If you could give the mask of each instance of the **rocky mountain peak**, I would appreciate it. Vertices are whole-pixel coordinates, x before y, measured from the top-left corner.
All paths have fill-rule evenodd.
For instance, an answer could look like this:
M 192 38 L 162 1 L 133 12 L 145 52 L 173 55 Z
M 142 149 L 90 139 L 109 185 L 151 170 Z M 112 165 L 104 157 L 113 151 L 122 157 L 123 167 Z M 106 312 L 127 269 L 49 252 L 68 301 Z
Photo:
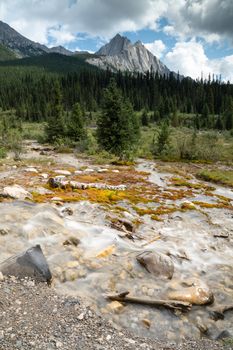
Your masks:
M 103 46 L 100 50 L 96 52 L 97 55 L 112 56 L 118 55 L 128 48 L 131 43 L 129 39 L 126 37 L 122 36 L 119 34 L 117 34 L 117 35 L 113 37 L 109 43 Z
M 169 75 L 170 71 L 161 61 L 148 50 L 146 48 L 140 40 L 133 44 L 128 38 L 117 34 L 109 43 L 103 46 L 100 50 L 95 53 L 101 57 L 87 59 L 88 63 L 93 64 L 103 69 L 112 69 L 110 70 L 115 71 L 122 70 L 120 71 L 138 72 L 145 73 L 148 71 L 158 72 L 161 75 Z

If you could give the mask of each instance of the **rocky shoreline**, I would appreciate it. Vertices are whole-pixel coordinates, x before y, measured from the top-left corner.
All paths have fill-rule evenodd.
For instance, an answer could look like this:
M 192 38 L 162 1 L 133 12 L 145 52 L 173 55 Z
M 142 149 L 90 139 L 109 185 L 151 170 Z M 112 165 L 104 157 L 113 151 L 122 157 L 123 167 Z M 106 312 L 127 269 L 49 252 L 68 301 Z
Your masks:
M 122 329 L 116 329 L 108 322 L 101 317 L 97 315 L 86 305 L 84 301 L 78 298 L 57 295 L 54 290 L 43 283 L 37 284 L 33 281 L 28 279 L 20 280 L 13 277 L 0 281 L 0 350 L 21 350 L 35 349 L 47 350 L 60 349 L 64 350 L 93 349 L 99 350 L 144 349 L 150 350 L 154 349 L 159 350 L 207 350 L 232 349 L 232 347 L 224 347 L 221 342 L 213 342 L 206 339 L 199 341 L 186 341 L 179 345 L 171 344 L 157 340 L 137 337 Z

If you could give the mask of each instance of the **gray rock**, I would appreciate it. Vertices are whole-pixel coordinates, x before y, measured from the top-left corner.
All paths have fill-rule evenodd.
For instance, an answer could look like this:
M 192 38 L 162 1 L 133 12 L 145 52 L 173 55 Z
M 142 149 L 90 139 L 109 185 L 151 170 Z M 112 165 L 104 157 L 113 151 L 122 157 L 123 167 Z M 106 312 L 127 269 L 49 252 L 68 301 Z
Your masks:
M 40 246 L 37 245 L 29 249 L 24 252 L 9 258 L 0 264 L 0 270 L 4 275 L 9 276 L 14 276 L 20 278 L 29 277 L 33 279 L 38 282 L 47 282 L 49 283 L 52 277 L 50 270 L 44 255 Z
M 32 198 L 32 195 L 22 187 L 18 185 L 14 185 L 12 186 L 8 186 L 4 187 L 4 188 L 0 196 L 8 198 L 6 197 L 8 197 L 16 199 L 23 200 L 27 198 Z
M 162 277 L 170 279 L 172 278 L 174 271 L 174 265 L 171 259 L 166 255 L 160 253 L 148 251 L 145 251 L 136 257 L 138 262 L 149 272 L 158 277 Z

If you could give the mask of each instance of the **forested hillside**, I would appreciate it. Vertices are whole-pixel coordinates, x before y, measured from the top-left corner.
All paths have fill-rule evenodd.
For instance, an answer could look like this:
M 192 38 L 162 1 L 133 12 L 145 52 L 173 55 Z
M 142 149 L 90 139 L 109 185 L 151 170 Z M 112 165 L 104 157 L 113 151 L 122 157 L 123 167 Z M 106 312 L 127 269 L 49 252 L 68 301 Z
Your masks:
M 128 73 L 119 72 L 116 74 L 98 69 L 87 64 L 82 56 L 70 57 L 57 54 L 51 54 L 38 57 L 28 58 L 0 63 L 0 106 L 3 110 L 16 109 L 18 114 L 23 120 L 34 121 L 46 121 L 51 113 L 51 105 L 54 98 L 54 81 L 58 81 L 61 91 L 64 109 L 70 111 L 75 103 L 79 102 L 85 111 L 97 111 L 100 107 L 104 89 L 112 77 L 116 79 L 118 87 L 122 90 L 124 97 L 128 97 L 136 111 L 143 110 L 154 111 L 151 122 L 157 121 L 166 117 L 170 118 L 175 126 L 181 122 L 176 115 L 180 113 L 192 116 L 192 120 L 197 128 L 233 129 L 232 113 L 233 85 L 229 83 L 224 83 L 218 80 L 195 81 L 189 78 L 177 79 L 171 74 L 169 77 L 161 76 L 149 72 L 145 75 L 139 73 L 135 75 Z M 186 115 L 186 123 L 191 123 Z

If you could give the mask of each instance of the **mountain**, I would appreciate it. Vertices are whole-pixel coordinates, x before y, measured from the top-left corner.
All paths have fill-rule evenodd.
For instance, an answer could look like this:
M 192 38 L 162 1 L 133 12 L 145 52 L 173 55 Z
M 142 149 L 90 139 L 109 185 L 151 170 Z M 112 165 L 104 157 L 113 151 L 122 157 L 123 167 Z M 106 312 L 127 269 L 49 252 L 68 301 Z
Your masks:
M 0 61 L 4 61 L 11 60 L 16 58 L 16 55 L 10 50 L 4 46 L 0 44 Z
M 11 51 L 19 58 L 31 56 L 35 56 L 43 54 L 49 51 L 49 49 L 45 46 L 38 43 L 36 43 L 26 38 L 20 34 L 12 28 L 7 24 L 1 21 L 0 22 L 0 44 L 7 48 Z
M 74 53 L 72 51 L 68 50 L 62 46 L 55 46 L 57 47 L 53 47 L 49 49 L 49 52 L 52 53 L 56 53 L 68 56 L 72 56 Z
M 98 51 L 95 53 L 100 57 L 91 58 L 86 61 L 102 69 L 109 69 L 113 71 L 125 71 L 146 73 L 148 71 L 158 72 L 161 75 L 169 75 L 170 71 L 166 66 L 143 45 L 141 41 L 138 41 L 134 44 L 127 38 L 117 34 L 109 43 L 105 45 Z
M 73 52 L 70 51 L 61 46 L 53 47 L 49 49 L 49 48 L 45 46 L 30 40 L 20 34 L 12 28 L 7 24 L 1 21 L 0 22 L 0 44 L 3 49 L 4 46 L 4 50 L 12 53 L 13 57 L 18 58 L 30 57 L 37 56 L 48 53 L 57 53 L 69 56 L 73 55 Z M 8 59 L 7 55 L 2 56 L 0 50 L 0 60 Z

